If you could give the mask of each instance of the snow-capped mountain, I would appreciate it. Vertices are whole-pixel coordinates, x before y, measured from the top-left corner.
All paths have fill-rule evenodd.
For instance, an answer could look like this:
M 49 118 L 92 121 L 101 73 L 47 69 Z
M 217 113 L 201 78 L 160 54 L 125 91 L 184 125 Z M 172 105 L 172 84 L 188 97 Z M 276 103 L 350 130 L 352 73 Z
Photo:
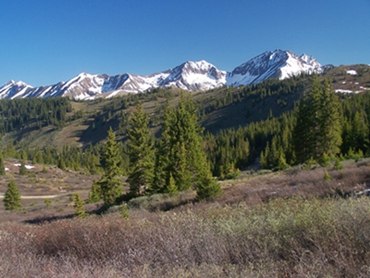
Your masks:
M 303 72 L 308 73 L 321 73 L 324 69 L 315 59 L 307 55 L 303 55 L 299 56 L 289 51 L 276 50 L 274 51 L 266 52 L 256 57 L 237 67 L 231 72 L 222 71 L 213 65 L 204 60 L 198 61 L 189 61 L 171 69 L 161 72 L 149 75 L 122 74 L 111 76 L 104 74 L 97 75 L 85 73 L 80 74 L 66 82 L 61 82 L 49 86 L 33 87 L 21 81 L 17 82 L 11 81 L 0 88 L 0 98 L 5 98 L 12 99 L 16 98 L 37 97 L 45 98 L 50 97 L 69 97 L 73 99 L 84 100 L 93 99 L 99 97 L 110 97 L 130 93 L 140 93 L 154 88 L 175 87 L 189 91 L 204 91 L 224 86 L 238 86 L 258 83 L 270 78 L 275 78 L 284 79 Z
M 111 97 L 122 94 L 144 92 L 150 89 L 161 87 L 176 87 L 190 91 L 203 91 L 226 85 L 226 72 L 218 69 L 213 65 L 203 60 L 198 62 L 189 61 L 169 70 L 155 74 L 142 76 L 143 75 L 126 74 L 110 76 L 105 74 L 97 75 L 82 73 L 66 82 L 62 82 L 49 86 L 33 87 L 22 82 L 11 81 L 0 88 L 0 98 L 7 98 L 44 97 L 69 97 L 73 99 L 82 100 L 93 99 L 100 96 Z
M 185 90 L 192 91 L 203 91 L 208 90 L 222 86 L 226 83 L 226 72 L 218 69 L 213 65 L 203 60 L 202 61 L 194 62 L 190 61 L 182 64 L 180 66 L 176 67 L 170 71 L 168 76 L 164 79 L 159 82 L 160 87 L 177 87 Z
M 13 99 L 14 98 L 21 97 L 28 91 L 32 89 L 32 86 L 29 85 L 21 81 L 15 82 L 17 81 L 12 80 L 7 83 L 4 86 L 0 87 L 0 98 L 9 98 Z
M 304 54 L 300 56 L 289 51 L 277 50 L 265 52 L 235 68 L 227 77 L 227 86 L 235 86 L 253 84 L 259 83 L 270 78 L 274 78 L 285 79 L 301 73 L 321 73 L 323 70 L 322 66 L 313 58 Z
M 189 91 L 203 91 L 220 87 L 225 85 L 226 81 L 226 72 L 218 69 L 213 65 L 203 60 L 198 62 L 188 61 L 172 69 L 163 72 L 145 76 L 126 74 L 109 77 L 104 84 L 102 92 L 104 93 L 108 93 L 108 98 L 119 94 L 143 92 L 153 88 L 164 87 L 175 87 Z

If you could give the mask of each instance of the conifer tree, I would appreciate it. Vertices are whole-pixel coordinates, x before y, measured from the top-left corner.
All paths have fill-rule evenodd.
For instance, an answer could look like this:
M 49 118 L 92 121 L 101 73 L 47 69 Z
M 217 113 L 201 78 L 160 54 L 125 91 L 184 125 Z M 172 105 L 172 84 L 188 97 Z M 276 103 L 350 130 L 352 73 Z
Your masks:
M 198 123 L 195 107 L 191 100 L 185 99 L 183 95 L 176 109 L 171 110 L 167 109 L 164 118 L 164 122 L 161 139 L 156 161 L 156 170 L 155 187 L 160 189 L 163 192 L 173 192 L 172 177 L 175 182 L 177 190 L 181 191 L 189 188 L 192 186 L 196 189 L 198 198 L 202 199 L 211 197 L 219 192 L 220 188 L 211 175 L 210 166 L 207 160 L 202 144 L 201 129 Z
M 340 153 L 340 146 L 342 143 L 342 139 L 341 135 L 342 131 L 341 118 L 341 107 L 338 96 L 337 98 L 331 84 L 328 80 L 325 80 L 323 89 L 321 92 L 320 103 L 320 107 L 319 132 L 318 143 L 319 152 L 317 155 L 321 160 L 324 154 L 330 158 L 334 158 L 336 154 Z
M 350 146 L 357 151 L 358 150 L 366 151 L 367 146 L 369 143 L 370 138 L 369 133 L 369 128 L 367 124 L 366 114 L 362 111 L 356 111 L 353 117 L 352 124 L 351 123 L 350 142 Z
M 4 200 L 3 198 L 4 205 L 6 210 L 18 210 L 21 208 L 20 193 L 18 188 L 14 181 L 10 181 L 8 185 L 7 189 L 4 195 Z
M 26 169 L 24 161 L 22 160 L 19 167 L 19 175 L 26 175 L 27 173 L 27 169 Z
M 153 182 L 154 172 L 154 155 L 153 140 L 148 125 L 148 120 L 147 116 L 139 104 L 134 112 L 129 122 L 129 126 L 127 132 L 128 136 L 127 149 L 130 165 L 129 170 L 128 181 L 130 185 L 130 193 L 134 196 L 138 196 L 144 194 L 149 188 Z
M 98 183 L 100 187 L 101 197 L 103 200 L 105 206 L 110 206 L 115 203 L 117 198 L 121 195 L 122 191 L 122 182 L 120 178 L 121 174 L 120 167 L 120 160 L 119 156 L 120 154 L 118 144 L 117 144 L 115 135 L 111 127 L 108 132 L 108 137 L 104 149 L 102 165 L 104 173 Z
M 279 151 L 279 155 L 277 163 L 277 167 L 279 170 L 283 170 L 287 168 L 288 166 L 287 162 L 286 161 L 285 155 L 282 149 L 280 147 Z
M 173 137 L 170 128 L 172 124 L 174 117 L 174 111 L 167 106 L 165 107 L 163 119 L 162 132 L 160 140 L 156 147 L 155 168 L 155 174 L 152 189 L 152 193 L 159 192 L 163 192 L 168 193 L 174 191 L 173 187 L 174 183 L 177 191 L 176 183 L 172 180 L 174 179 L 172 172 L 173 172 L 172 167 L 173 167 L 172 160 L 173 144 L 172 140 Z
M 84 202 L 81 198 L 79 194 L 76 193 L 72 195 L 73 206 L 75 210 L 77 216 L 81 218 L 87 217 L 86 216 L 86 211 L 84 207 Z
M 299 104 L 297 115 L 297 122 L 294 131 L 294 145 L 298 162 L 304 162 L 313 159 L 317 161 L 321 160 L 324 154 L 328 155 L 329 157 L 333 157 L 340 152 L 339 148 L 342 142 L 341 137 L 341 112 L 339 100 L 335 94 L 329 82 L 326 81 L 323 89 L 318 78 L 314 78 L 311 91 L 310 93 L 306 94 Z
M 173 174 L 170 174 L 167 186 L 166 187 L 166 191 L 171 195 L 172 195 L 176 194 L 178 190 L 177 189 L 175 181 L 172 175 Z
M 320 107 L 320 103 L 321 89 L 320 82 L 316 76 L 312 83 L 312 88 L 309 93 L 305 94 L 299 105 L 297 113 L 297 122 L 294 131 L 294 143 L 296 155 L 298 162 L 304 162 L 312 158 L 316 159 L 318 155 L 317 146 L 319 144 L 318 140 L 319 136 Z
M 101 190 L 100 186 L 98 182 L 94 182 L 89 193 L 88 202 L 91 203 L 95 203 L 100 201 L 101 199 Z

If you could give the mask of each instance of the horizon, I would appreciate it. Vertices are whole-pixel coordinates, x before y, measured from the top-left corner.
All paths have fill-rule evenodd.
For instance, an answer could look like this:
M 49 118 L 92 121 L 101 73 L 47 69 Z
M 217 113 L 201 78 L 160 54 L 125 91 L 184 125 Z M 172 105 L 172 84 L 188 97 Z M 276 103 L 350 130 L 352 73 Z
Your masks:
M 299 55 L 306 54 L 315 58 L 319 63 L 336 65 L 349 64 L 370 64 L 370 54 L 366 47 L 370 42 L 370 38 L 365 36 L 370 23 L 367 13 L 370 7 L 370 3 L 365 0 L 356 1 L 356 5 L 341 1 L 330 0 L 323 3 L 316 0 L 308 3 L 299 3 L 289 0 L 279 3 L 267 0 L 262 2 L 245 3 L 241 1 L 229 2 L 221 0 L 214 1 L 206 0 L 200 3 L 193 0 L 183 3 L 143 1 L 139 3 L 132 0 L 125 1 L 111 0 L 103 1 L 93 0 L 64 1 L 60 2 L 43 0 L 32 3 L 16 0 L 0 4 L 1 15 L 0 22 L 2 27 L 1 35 L 3 42 L 0 48 L 0 87 L 11 80 L 22 81 L 35 87 L 49 85 L 68 80 L 82 73 L 115 75 L 126 73 L 146 75 L 173 68 L 187 61 L 205 60 L 222 70 L 229 71 L 252 58 L 266 51 L 277 49 L 289 50 Z

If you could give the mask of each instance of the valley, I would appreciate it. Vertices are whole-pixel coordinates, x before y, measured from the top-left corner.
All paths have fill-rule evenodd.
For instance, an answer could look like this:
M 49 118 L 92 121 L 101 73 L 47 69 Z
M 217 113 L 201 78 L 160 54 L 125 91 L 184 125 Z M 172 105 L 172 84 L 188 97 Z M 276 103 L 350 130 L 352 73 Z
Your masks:
M 0 177 L 0 198 L 4 204 L 0 209 L 0 245 L 5 251 L 0 257 L 6 276 L 46 273 L 50 276 L 76 277 L 93 276 L 116 277 L 158 277 L 170 273 L 174 276 L 194 277 L 255 276 L 303 276 L 308 272 L 314 276 L 322 272 L 336 277 L 340 272 L 356 277 L 368 274 L 369 243 L 368 239 L 370 171 L 369 149 L 370 97 L 370 67 L 365 64 L 324 68 L 320 74 L 304 73 L 280 79 L 275 67 L 265 69 L 267 80 L 249 79 L 250 85 L 220 86 L 202 91 L 198 85 L 193 92 L 178 85 L 151 89 L 145 92 L 87 99 L 70 97 L 44 97 L 6 98 L 0 101 L 0 130 L 2 134 L 2 161 L 5 171 Z M 9 210 L 5 205 L 11 182 L 18 189 L 18 207 Z M 251 69 L 252 62 L 234 71 L 234 80 L 245 81 L 242 68 Z M 79 88 L 77 92 L 90 95 L 92 86 L 103 83 L 95 78 L 87 83 L 89 90 Z M 331 141 L 335 134 L 337 140 L 322 151 L 323 142 Z M 17 269 L 11 268 L 14 256 L 20 260 Z M 302 144 L 302 138 L 315 138 Z M 73 83 L 89 76 L 81 75 Z M 319 115 L 315 122 L 309 115 Z M 350 263 L 346 260 L 347 254 L 351 254 Z M 311 150 L 304 147 L 316 144 Z M 310 104 L 308 111 L 303 104 Z

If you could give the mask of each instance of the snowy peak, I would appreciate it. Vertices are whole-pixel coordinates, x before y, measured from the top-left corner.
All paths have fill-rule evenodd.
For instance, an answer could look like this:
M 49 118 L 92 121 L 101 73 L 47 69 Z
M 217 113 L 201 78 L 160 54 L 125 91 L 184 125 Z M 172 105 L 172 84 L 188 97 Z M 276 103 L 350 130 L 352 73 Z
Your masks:
M 168 87 L 177 87 L 185 90 L 192 91 L 203 91 L 216 88 L 222 86 L 226 83 L 226 72 L 218 69 L 213 65 L 203 60 L 199 61 L 188 61 L 173 69 L 168 71 L 168 76 L 160 82 L 159 86 Z
M 102 87 L 105 81 L 108 76 L 104 75 L 94 75 L 82 72 L 78 75 L 67 82 L 61 87 L 58 96 L 66 96 L 75 99 L 91 99 L 98 95 L 102 93 Z
M 279 50 L 265 52 L 257 56 L 237 67 L 227 76 L 227 85 L 232 86 L 246 85 L 259 83 L 270 78 L 274 78 L 285 79 L 301 73 L 322 73 L 322 66 L 313 58 L 305 54 L 299 56 L 293 52 L 277 49 Z
M 12 99 L 16 98 L 21 97 L 32 89 L 32 86 L 29 85 L 24 82 L 11 80 L 7 83 L 4 86 L 0 87 L 0 98 L 7 98 Z
M 53 97 L 67 97 L 79 100 L 87 100 L 99 97 L 113 97 L 119 95 L 131 93 L 141 93 L 156 88 L 174 87 L 193 92 L 198 91 L 204 91 L 224 86 L 236 86 L 260 83 L 270 78 L 274 78 L 285 79 L 303 72 L 308 73 L 321 73 L 325 67 L 321 66 L 314 58 L 305 54 L 299 56 L 292 52 L 277 49 L 279 50 L 267 51 L 253 58 L 237 67 L 231 72 L 226 72 L 217 68 L 216 66 L 204 60 L 196 61 L 188 61 L 171 69 L 161 72 L 148 75 L 138 75 L 126 73 L 111 76 L 104 74 L 91 74 L 83 72 L 67 81 L 47 86 L 33 87 L 21 81 L 11 81 L 0 87 L 0 98 L 6 98 L 11 99 L 15 98 L 38 97 L 42 98 Z

